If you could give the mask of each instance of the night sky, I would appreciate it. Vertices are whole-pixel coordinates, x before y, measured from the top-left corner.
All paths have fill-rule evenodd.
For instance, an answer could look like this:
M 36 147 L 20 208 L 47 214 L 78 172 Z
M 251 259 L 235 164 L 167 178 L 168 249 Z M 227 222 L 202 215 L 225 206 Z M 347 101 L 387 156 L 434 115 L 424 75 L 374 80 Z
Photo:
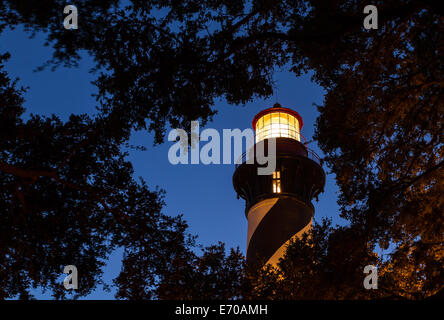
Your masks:
M 140 131 L 133 134 L 130 143 L 134 145 L 143 145 L 147 147 L 147 151 L 130 150 L 129 160 L 133 163 L 136 177 L 143 177 L 152 189 L 158 186 L 166 191 L 164 212 L 169 215 L 183 214 L 184 218 L 190 225 L 190 232 L 198 236 L 198 242 L 204 245 L 214 244 L 220 241 L 225 242 L 227 247 L 239 247 L 245 255 L 247 236 L 247 221 L 244 214 L 244 200 L 237 198 L 232 186 L 232 175 L 234 171 L 234 165 L 171 165 L 168 160 L 168 150 L 173 143 L 166 141 L 162 145 L 153 146 L 153 137 L 150 133 Z M 43 45 L 45 38 L 45 34 L 38 34 L 31 40 L 20 28 L 13 31 L 5 31 L 0 38 L 0 53 L 10 52 L 12 56 L 5 66 L 11 78 L 20 77 L 19 85 L 29 87 L 25 97 L 26 118 L 30 113 L 45 115 L 55 114 L 65 121 L 71 113 L 78 114 L 82 113 L 95 114 L 96 100 L 91 95 L 97 91 L 91 83 L 97 76 L 88 72 L 93 65 L 91 58 L 84 54 L 78 68 L 68 68 L 60 67 L 54 71 L 48 68 L 41 72 L 33 72 L 51 57 L 52 49 Z M 307 141 L 311 141 L 318 112 L 313 103 L 322 104 L 324 92 L 321 87 L 312 82 L 309 74 L 298 78 L 286 71 L 275 73 L 278 100 L 281 105 L 295 110 L 302 116 L 304 124 L 302 132 Z M 270 107 L 276 102 L 276 95 L 266 100 L 256 99 L 244 106 L 229 105 L 223 100 L 217 101 L 214 108 L 219 112 L 205 128 L 214 128 L 222 134 L 222 129 L 249 128 L 254 115 L 263 109 Z M 315 220 L 324 217 L 331 217 L 333 224 L 343 224 L 344 220 L 340 219 L 337 202 L 338 190 L 332 174 L 327 174 L 325 192 L 319 196 L 319 202 L 315 202 Z M 110 284 L 112 279 L 119 273 L 122 250 L 117 250 L 111 257 L 105 270 L 104 280 Z M 96 299 L 112 299 L 115 294 L 106 292 L 100 287 L 87 298 Z M 33 292 L 37 298 L 51 298 L 50 293 Z M 322 153 L 314 141 L 308 145 L 322 157 Z M 78 275 L 81 279 L 81 269 Z M 61 273 L 61 282 L 64 277 Z M 324 164 L 324 170 L 328 171 Z

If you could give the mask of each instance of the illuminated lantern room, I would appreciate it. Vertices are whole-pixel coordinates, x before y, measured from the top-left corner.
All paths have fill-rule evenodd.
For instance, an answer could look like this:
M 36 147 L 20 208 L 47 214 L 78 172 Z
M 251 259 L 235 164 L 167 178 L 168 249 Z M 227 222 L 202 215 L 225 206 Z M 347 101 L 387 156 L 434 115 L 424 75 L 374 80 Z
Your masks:
M 253 120 L 252 124 L 256 134 L 255 138 L 257 143 L 265 139 L 282 137 L 287 138 L 291 138 L 300 141 L 300 130 L 302 129 L 303 123 L 301 116 L 296 112 L 290 109 L 282 107 L 277 102 L 272 108 L 266 109 L 257 114 Z

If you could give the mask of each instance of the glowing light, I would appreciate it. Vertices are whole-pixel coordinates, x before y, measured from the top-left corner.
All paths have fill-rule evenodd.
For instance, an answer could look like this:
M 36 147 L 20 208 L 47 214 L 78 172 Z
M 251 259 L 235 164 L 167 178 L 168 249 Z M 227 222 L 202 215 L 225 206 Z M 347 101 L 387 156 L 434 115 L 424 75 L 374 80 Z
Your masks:
M 292 115 L 288 113 L 282 112 L 272 112 L 264 115 L 257 120 L 256 125 L 256 143 L 262 140 L 271 138 L 284 137 L 291 138 L 300 141 L 300 125 L 298 119 Z
M 273 193 L 280 193 L 281 191 L 281 184 L 280 175 L 280 171 L 275 171 L 274 173 L 273 171 L 272 183 L 273 189 Z

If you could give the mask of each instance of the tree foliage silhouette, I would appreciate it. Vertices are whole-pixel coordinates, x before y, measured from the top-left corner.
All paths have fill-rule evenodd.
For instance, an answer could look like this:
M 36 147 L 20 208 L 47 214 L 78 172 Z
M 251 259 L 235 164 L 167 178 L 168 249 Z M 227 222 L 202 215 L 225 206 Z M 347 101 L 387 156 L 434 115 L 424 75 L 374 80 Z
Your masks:
M 161 267 L 159 257 L 167 258 L 174 251 L 180 249 L 180 240 L 187 243 L 183 230 L 187 227 L 180 217 L 170 218 L 161 213 L 163 192 L 159 190 L 150 191 L 144 181 L 134 181 L 132 165 L 126 161 L 120 147 L 121 141 L 108 137 L 100 120 L 93 120 L 84 115 L 70 117 L 69 121 L 62 123 L 56 116 L 48 117 L 33 116 L 26 122 L 20 118 L 23 112 L 21 92 L 16 90 L 4 71 L 0 70 L 0 111 L 1 127 L 0 180 L 1 184 L 0 247 L 0 298 L 7 298 L 18 294 L 24 298 L 28 297 L 30 285 L 53 289 L 55 297 L 63 298 L 66 291 L 60 283 L 59 278 L 64 265 L 74 264 L 80 271 L 80 284 L 75 296 L 87 295 L 100 282 L 101 270 L 110 251 L 119 246 L 130 252 L 144 240 L 145 250 L 158 259 L 149 266 L 152 272 Z
M 69 32 L 61 28 L 63 4 L 50 0 L 37 9 L 23 1 L 2 0 L 0 4 L 0 30 L 23 23 L 30 32 L 46 31 L 55 55 L 46 66 L 75 65 L 83 49 L 95 59 L 97 97 L 101 114 L 95 119 L 73 115 L 68 122 L 36 116 L 25 123 L 20 117 L 23 111 L 20 93 L 2 70 L 0 172 L 2 184 L 2 231 L 1 266 L 3 295 L 26 294 L 30 278 L 34 284 L 54 287 L 60 262 L 51 260 L 60 255 L 69 260 L 78 248 L 83 248 L 84 266 L 89 270 L 84 295 L 94 286 L 107 253 L 118 244 L 127 248 L 121 274 L 116 280 L 120 298 L 184 297 L 184 291 L 171 289 L 174 283 L 190 284 L 197 276 L 204 284 L 186 297 L 210 297 L 204 292 L 214 292 L 214 297 L 242 296 L 247 297 L 323 298 L 386 297 L 424 298 L 442 289 L 444 281 L 443 152 L 443 12 L 436 2 L 428 0 L 374 1 L 379 13 L 379 30 L 364 30 L 363 25 L 365 1 L 358 0 L 227 1 L 129 1 L 124 8 L 118 1 L 81 1 L 77 3 L 81 17 L 78 30 Z M 324 223 L 316 226 L 311 236 L 293 244 L 282 262 L 280 271 L 245 274 L 250 286 L 237 280 L 244 271 L 234 265 L 231 279 L 241 287 L 226 287 L 226 293 L 201 289 L 220 285 L 219 276 L 231 261 L 240 261 L 236 253 L 228 259 L 219 246 L 207 248 L 201 257 L 192 252 L 193 240 L 186 234 L 186 225 L 180 218 L 169 218 L 161 214 L 162 199 L 158 192 L 149 190 L 144 182 L 133 181 L 131 167 L 118 147 L 128 139 L 131 129 L 149 129 L 154 132 L 157 143 L 162 143 L 166 125 L 188 128 L 191 120 L 209 121 L 216 112 L 213 107 L 215 99 L 223 97 L 230 103 L 237 104 L 272 94 L 272 74 L 277 67 L 289 68 L 296 75 L 311 70 L 314 78 L 326 91 L 325 101 L 319 108 L 316 137 L 340 188 L 341 215 L 351 223 L 347 226 L 333 228 Z M 378 264 L 381 278 L 378 293 L 363 292 L 358 277 L 367 262 Z M 391 250 L 390 256 L 383 259 L 374 254 L 377 247 Z M 214 258 L 216 267 L 209 268 Z

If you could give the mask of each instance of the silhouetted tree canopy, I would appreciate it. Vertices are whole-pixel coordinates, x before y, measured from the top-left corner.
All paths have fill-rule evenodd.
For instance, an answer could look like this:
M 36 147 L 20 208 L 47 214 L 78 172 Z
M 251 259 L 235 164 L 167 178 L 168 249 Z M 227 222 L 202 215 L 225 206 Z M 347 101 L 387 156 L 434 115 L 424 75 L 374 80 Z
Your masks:
M 146 252 L 142 246 L 125 258 L 122 271 L 115 282 L 119 289 L 116 298 L 137 299 L 179 299 L 184 300 L 197 299 L 204 300 L 241 298 L 247 291 L 247 283 L 244 277 L 245 260 L 239 250 L 232 250 L 227 255 L 223 242 L 203 249 L 200 257 L 191 250 L 184 248 L 168 260 L 161 271 L 157 273 L 159 277 L 155 280 L 150 270 L 150 264 L 146 262 L 145 257 L 150 257 L 152 253 Z
M 443 11 L 436 1 L 428 0 L 373 1 L 379 12 L 378 30 L 364 30 L 362 9 L 369 3 L 363 0 L 221 1 L 128 1 L 123 5 L 117 1 L 76 1 L 79 12 L 79 30 L 66 31 L 62 26 L 64 2 L 50 0 L 33 5 L 26 1 L 2 0 L 0 4 L 0 30 L 24 24 L 30 32 L 45 32 L 55 54 L 46 66 L 75 65 L 83 50 L 94 58 L 99 115 L 93 119 L 84 115 L 73 115 L 65 124 L 56 117 L 34 116 L 26 122 L 22 118 L 22 94 L 2 68 L 0 76 L 0 154 L 1 200 L 0 297 L 27 295 L 29 284 L 50 287 L 61 298 L 64 294 L 55 281 L 61 265 L 77 256 L 79 266 L 88 270 L 80 296 L 89 292 L 100 278 L 100 270 L 109 252 L 118 245 L 126 248 L 122 272 L 116 280 L 120 298 L 321 298 L 424 298 L 442 290 L 444 282 L 443 125 Z M 155 133 L 156 143 L 161 143 L 167 126 L 188 128 L 191 120 L 209 121 L 216 111 L 213 107 L 216 98 L 225 98 L 229 103 L 239 104 L 272 94 L 274 70 L 279 67 L 288 68 L 297 76 L 309 70 L 326 92 L 324 103 L 320 106 L 315 137 L 325 154 L 326 164 L 335 175 L 340 189 L 341 216 L 351 222 L 346 227 L 333 227 L 325 222 L 315 226 L 311 235 L 291 245 L 278 270 L 246 270 L 238 251 L 233 251 L 227 256 L 221 244 L 204 249 L 201 257 L 193 252 L 194 243 L 180 217 L 170 218 L 162 214 L 162 195 L 157 191 L 150 191 L 145 183 L 134 181 L 132 168 L 119 147 L 128 140 L 131 129 L 149 129 Z M 379 266 L 381 291 L 362 291 L 363 266 L 373 263 Z M 392 250 L 389 257 L 378 257 L 375 252 L 378 247 Z
M 150 253 L 153 260 L 149 266 L 154 274 L 157 267 L 163 270 L 162 262 L 179 249 L 182 241 L 185 245 L 188 241 L 184 236 L 185 224 L 180 217 L 170 218 L 161 213 L 163 194 L 160 190 L 150 191 L 144 181 L 134 181 L 132 165 L 124 159 L 126 154 L 121 152 L 120 141 L 110 138 L 101 131 L 103 127 L 100 120 L 93 120 L 85 115 L 73 115 L 64 124 L 56 116 L 48 117 L 32 116 L 27 122 L 20 119 L 23 112 L 21 91 L 16 89 L 4 71 L 0 68 L 0 146 L 0 181 L 1 185 L 0 202 L 0 299 L 18 294 L 25 298 L 31 285 L 53 289 L 55 297 L 64 297 L 66 291 L 60 283 L 61 266 L 73 264 L 81 271 L 80 279 L 81 285 L 75 295 L 80 296 L 90 293 L 100 279 L 102 267 L 112 249 L 122 247 L 129 251 L 143 243 L 145 252 Z

